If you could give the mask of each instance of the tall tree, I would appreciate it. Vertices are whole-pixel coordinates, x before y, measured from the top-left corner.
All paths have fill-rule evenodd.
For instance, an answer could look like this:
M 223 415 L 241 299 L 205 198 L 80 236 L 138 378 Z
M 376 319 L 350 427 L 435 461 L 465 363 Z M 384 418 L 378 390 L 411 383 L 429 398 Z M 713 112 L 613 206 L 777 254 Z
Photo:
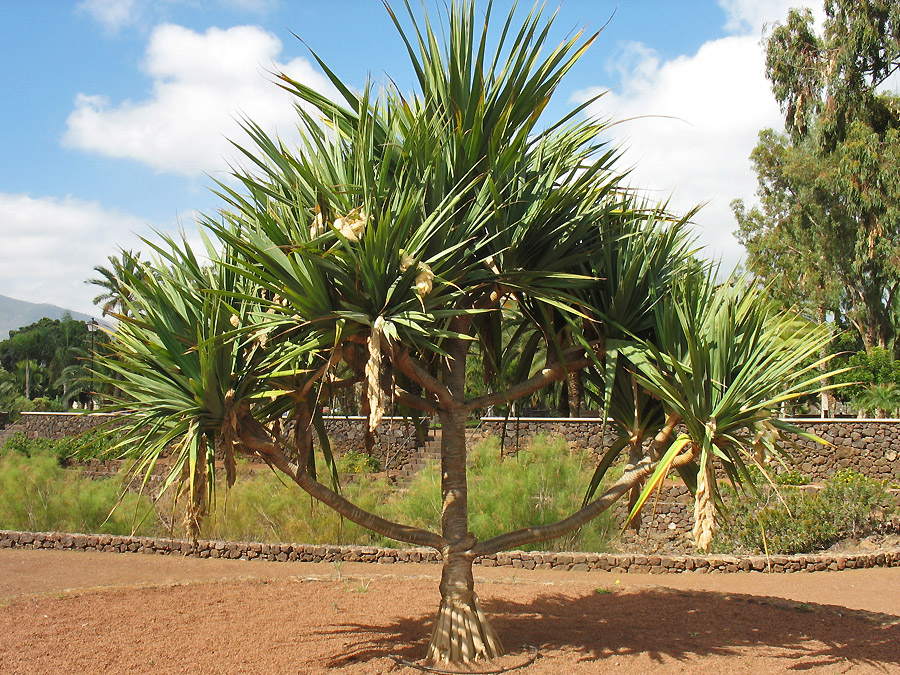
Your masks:
M 33 398 L 34 394 L 70 400 L 66 395 L 71 385 L 75 384 L 74 371 L 78 370 L 83 378 L 87 376 L 85 368 L 89 362 L 92 343 L 87 324 L 67 317 L 61 320 L 44 318 L 32 324 L 10 332 L 10 337 L 0 343 L 0 364 L 7 370 L 21 372 L 23 392 L 27 391 L 26 398 Z M 107 340 L 105 336 L 101 335 L 94 340 L 94 347 Z M 78 386 L 83 389 L 83 381 Z M 61 377 L 67 372 L 68 377 Z M 32 374 L 40 380 L 33 379 Z
M 136 270 L 140 269 L 140 252 L 135 253 L 124 249 L 119 256 L 108 255 L 109 267 L 100 265 L 94 267 L 94 271 L 100 274 L 98 278 L 91 279 L 84 282 L 101 288 L 101 292 L 93 298 L 93 303 L 101 308 L 103 316 L 109 315 L 114 316 L 122 312 L 129 296 L 129 292 L 125 281 L 128 276 L 133 276 Z
M 542 129 L 540 116 L 560 81 L 591 42 L 578 34 L 552 50 L 545 47 L 552 24 L 536 8 L 521 24 L 512 10 L 491 53 L 490 12 L 480 26 L 472 3 L 452 3 L 442 41 L 427 18 L 406 31 L 394 16 L 418 80 L 419 92 L 403 95 L 390 85 L 377 96 L 370 85 L 356 94 L 321 63 L 344 100 L 336 103 L 284 75 L 279 83 L 299 100 L 301 147 L 292 148 L 247 122 L 254 145 L 245 152 L 254 169 L 236 174 L 239 183 L 219 186 L 227 208 L 204 221 L 209 263 L 203 265 L 185 241 L 148 242 L 157 257 L 124 275 L 129 294 L 106 366 L 115 373 L 124 419 L 119 448 L 140 456 L 139 467 L 152 468 L 161 454 L 174 451 L 170 483 L 186 475 L 192 506 L 189 523 L 195 536 L 215 485 L 216 450 L 225 457 L 226 485 L 234 479 L 234 453 L 258 455 L 304 490 L 350 520 L 398 541 L 435 548 L 442 554 L 441 604 L 427 651 L 430 661 L 466 662 L 501 655 L 503 646 L 477 601 L 471 565 L 480 556 L 569 534 L 648 481 L 642 497 L 673 467 L 697 493 L 698 544 L 707 548 L 715 499 L 715 466 L 740 482 L 758 444 L 776 452 L 779 401 L 813 390 L 820 377 L 809 359 L 828 339 L 826 332 L 772 307 L 760 291 L 736 281 L 718 287 L 714 273 L 692 259 L 686 221 L 649 206 L 622 190 L 615 152 L 597 139 L 606 126 L 574 112 Z M 559 522 L 513 531 L 480 542 L 468 529 L 466 420 L 487 406 L 517 402 L 582 371 L 603 393 L 618 439 L 605 452 L 582 508 Z M 331 391 L 361 383 L 365 388 L 371 434 L 391 400 L 406 413 L 436 416 L 441 424 L 442 519 L 439 532 L 387 521 L 351 503 L 323 478 L 331 458 L 320 405 Z M 476 392 L 466 384 L 466 370 L 477 343 L 486 384 Z M 605 473 L 614 465 L 622 469 L 619 479 L 604 485 Z
M 751 157 L 758 175 L 761 207 L 748 210 L 740 201 L 733 205 L 740 228 L 738 236 L 748 251 L 748 267 L 772 285 L 787 303 L 803 303 L 818 317 L 832 311 L 857 329 L 867 350 L 874 346 L 893 347 L 897 332 L 900 279 L 900 97 L 885 88 L 886 80 L 900 69 L 900 4 L 886 0 L 828 0 L 825 4 L 826 18 L 822 34 L 817 34 L 810 10 L 791 10 L 785 23 L 776 26 L 766 43 L 767 75 L 785 117 L 786 136 L 766 129 Z

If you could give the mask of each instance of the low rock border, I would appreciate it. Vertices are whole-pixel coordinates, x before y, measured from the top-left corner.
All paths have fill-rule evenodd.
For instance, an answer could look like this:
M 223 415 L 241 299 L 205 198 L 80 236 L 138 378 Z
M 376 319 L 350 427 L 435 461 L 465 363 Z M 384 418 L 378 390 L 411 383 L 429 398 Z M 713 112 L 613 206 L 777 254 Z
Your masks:
M 365 562 L 379 564 L 418 563 L 439 563 L 440 554 L 429 548 L 399 549 L 377 547 L 297 544 L 268 544 L 257 542 L 232 542 L 201 540 L 194 544 L 188 540 L 112 535 L 96 535 L 50 532 L 27 532 L 0 530 L 0 548 L 50 549 L 111 552 L 287 562 Z M 743 572 L 783 573 L 825 571 L 879 567 L 900 567 L 900 549 L 859 553 L 806 555 L 740 556 L 732 555 L 684 555 L 678 556 L 656 555 L 536 552 L 508 551 L 481 557 L 474 563 L 486 567 L 507 567 L 523 569 L 550 569 L 564 571 L 610 571 L 624 573 L 720 573 Z

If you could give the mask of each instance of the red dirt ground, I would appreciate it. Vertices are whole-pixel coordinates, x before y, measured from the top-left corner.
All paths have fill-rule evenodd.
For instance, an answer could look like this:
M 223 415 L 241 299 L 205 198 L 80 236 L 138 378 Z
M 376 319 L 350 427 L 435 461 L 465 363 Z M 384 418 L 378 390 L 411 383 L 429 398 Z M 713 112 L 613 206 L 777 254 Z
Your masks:
M 57 551 L 0 549 L 0 673 L 394 673 L 408 675 L 419 672 L 392 661 L 391 654 L 413 661 L 422 657 L 438 599 L 438 566 L 275 563 Z M 524 662 L 530 653 L 523 645 L 538 645 L 540 656 L 533 665 L 513 672 L 526 674 L 639 673 L 781 673 L 799 671 L 838 673 L 900 673 L 900 568 L 799 574 L 631 575 L 476 568 L 479 595 L 511 654 L 483 671 Z

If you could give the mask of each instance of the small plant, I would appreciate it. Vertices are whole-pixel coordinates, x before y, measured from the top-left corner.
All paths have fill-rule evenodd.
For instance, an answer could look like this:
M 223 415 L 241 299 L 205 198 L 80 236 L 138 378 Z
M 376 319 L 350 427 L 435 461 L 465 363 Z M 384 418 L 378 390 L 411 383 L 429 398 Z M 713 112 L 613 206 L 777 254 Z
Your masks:
M 796 469 L 792 469 L 782 473 L 775 474 L 773 477 L 774 482 L 781 485 L 796 486 L 807 485 L 811 482 L 810 477 L 801 473 Z
M 339 473 L 359 474 L 376 472 L 381 469 L 381 465 L 378 459 L 366 453 L 351 450 L 338 458 L 337 463 Z
M 354 592 L 362 594 L 367 593 L 368 590 L 371 583 L 371 579 L 360 579 L 355 587 L 351 587 L 349 580 L 344 580 L 344 588 L 346 592 Z

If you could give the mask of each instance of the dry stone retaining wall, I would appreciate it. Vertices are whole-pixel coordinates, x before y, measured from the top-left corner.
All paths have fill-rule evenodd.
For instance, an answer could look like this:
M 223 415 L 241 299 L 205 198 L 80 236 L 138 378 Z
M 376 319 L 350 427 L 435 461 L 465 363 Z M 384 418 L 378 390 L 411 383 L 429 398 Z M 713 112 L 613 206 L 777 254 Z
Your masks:
M 802 449 L 792 453 L 796 460 L 796 468 L 815 482 L 823 481 L 841 469 L 851 468 L 868 477 L 900 484 L 900 419 L 887 420 L 846 418 L 824 419 L 799 418 L 786 420 L 806 431 L 815 434 L 832 445 L 824 445 L 793 435 L 788 437 Z M 469 433 L 470 440 L 477 441 L 491 435 L 499 437 L 505 433 L 505 452 L 513 452 L 529 443 L 539 434 L 563 437 L 570 448 L 595 453 L 606 445 L 600 435 L 601 421 L 596 419 L 518 418 L 484 418 L 478 428 Z
M 254 542 L 199 541 L 195 544 L 184 540 L 127 536 L 5 531 L 0 530 L 0 548 L 51 549 L 188 556 L 202 558 L 219 558 L 289 562 L 366 562 L 380 564 L 440 562 L 438 551 L 426 548 L 398 549 L 377 547 L 294 544 L 269 544 Z M 690 556 L 532 552 L 514 551 L 498 553 L 477 559 L 475 563 L 487 567 L 506 567 L 524 569 L 551 569 L 563 571 L 610 571 L 624 573 L 723 573 L 745 571 L 780 573 L 842 570 L 859 568 L 900 566 L 900 550 L 849 554 L 800 555 L 784 556 Z
M 829 447 L 801 438 L 793 439 L 802 450 L 795 453 L 798 469 L 815 481 L 823 481 L 842 468 L 851 468 L 869 477 L 900 484 L 900 420 L 839 418 L 835 419 L 793 419 L 789 421 L 829 442 Z M 499 437 L 505 435 L 505 453 L 512 453 L 528 444 L 538 434 L 563 437 L 571 449 L 596 453 L 606 444 L 601 437 L 601 421 L 597 419 L 521 418 L 483 418 L 479 426 L 468 433 L 469 442 L 477 442 L 491 435 Z M 115 418 L 109 415 L 74 413 L 23 413 L 18 425 L 29 438 L 41 437 L 54 438 L 76 434 Z M 376 434 L 375 456 L 385 465 L 390 461 L 390 468 L 401 468 L 422 444 L 412 424 L 399 418 L 385 418 Z M 352 450 L 362 451 L 366 417 L 327 417 L 325 423 L 333 449 L 339 454 Z

